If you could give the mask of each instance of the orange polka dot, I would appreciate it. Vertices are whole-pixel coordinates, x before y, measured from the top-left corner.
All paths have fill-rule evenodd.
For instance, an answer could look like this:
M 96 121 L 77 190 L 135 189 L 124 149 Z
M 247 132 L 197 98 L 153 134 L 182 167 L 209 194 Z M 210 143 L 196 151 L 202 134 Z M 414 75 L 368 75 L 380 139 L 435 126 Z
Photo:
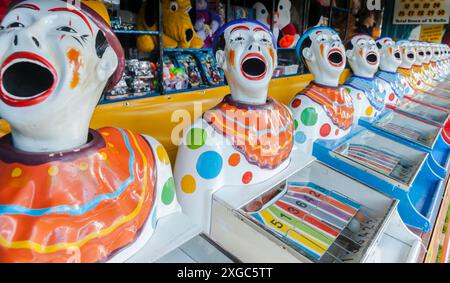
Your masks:
M 236 154 L 232 154 L 229 158 L 228 162 L 231 167 L 235 167 L 239 165 L 241 158 L 239 154 L 235 153 Z
M 372 116 L 372 115 L 374 111 L 373 107 L 371 106 L 369 106 L 366 110 L 366 116 Z
M 191 194 L 195 192 L 196 188 L 196 182 L 194 177 L 190 175 L 187 175 L 183 177 L 181 181 L 181 187 L 184 193 L 189 194 Z

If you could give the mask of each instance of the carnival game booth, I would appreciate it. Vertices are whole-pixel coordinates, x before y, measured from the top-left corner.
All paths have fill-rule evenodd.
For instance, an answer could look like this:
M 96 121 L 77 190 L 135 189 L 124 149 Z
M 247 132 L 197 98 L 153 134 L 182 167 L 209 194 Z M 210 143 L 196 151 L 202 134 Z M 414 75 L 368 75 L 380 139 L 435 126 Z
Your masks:
M 106 137 L 122 132 L 102 128 L 111 125 L 153 137 L 147 138 L 124 130 L 128 138 L 136 138 L 139 145 L 148 150 L 144 156 L 156 166 L 155 201 L 147 220 L 134 227 L 146 227 L 128 235 L 130 245 L 124 245 L 118 256 L 114 253 L 97 261 L 154 262 L 202 232 L 224 250 L 242 261 L 319 262 L 422 262 L 428 243 L 423 235 L 432 233 L 412 233 L 400 216 L 405 197 L 412 204 L 406 208 L 416 210 L 412 217 L 421 227 L 432 226 L 442 199 L 443 170 L 439 173 L 435 164 L 426 169 L 433 151 L 402 144 L 357 127 L 356 110 L 346 94 L 333 90 L 349 78 L 349 71 L 344 69 L 346 53 L 338 35 L 325 29 L 328 60 L 320 62 L 317 69 L 309 65 L 310 74 L 304 74 L 306 67 L 295 48 L 304 32 L 319 23 L 333 26 L 342 38 L 349 37 L 347 29 L 335 25 L 339 22 L 331 19 L 345 18 L 349 10 L 332 8 L 316 20 L 307 21 L 313 5 L 310 1 L 247 1 L 243 4 L 238 1 L 196 1 L 195 6 L 187 1 L 164 1 L 108 5 L 113 32 L 123 45 L 127 61 L 118 60 L 125 72 L 103 95 L 92 117 L 91 127 L 99 130 L 107 146 L 116 145 Z M 392 145 L 400 155 L 399 167 L 392 175 L 347 159 L 348 152 L 341 151 L 335 155 L 362 173 L 356 178 L 344 168 L 317 159 L 311 152 L 323 144 L 364 142 L 369 135 L 368 143 L 362 147 Z M 223 117 L 233 122 L 237 129 L 249 130 L 248 137 L 237 139 L 219 123 Z M 228 38 L 221 57 L 213 49 L 213 37 L 223 32 Z M 265 136 L 262 149 L 250 142 L 253 131 L 278 137 L 280 144 Z M 254 112 L 266 124 L 240 124 L 238 113 L 251 116 Z M 258 55 L 236 49 L 233 57 L 230 52 L 230 39 L 250 48 L 251 44 Z M 234 34 L 223 24 L 239 18 L 253 18 L 260 22 L 243 21 L 238 24 Z M 317 92 L 343 106 L 334 112 L 318 97 Z M 15 178 L 23 174 L 23 168 L 9 168 L 6 172 Z M 15 120 L 2 111 L 1 115 L 13 126 L 12 139 L 14 143 Z M 86 101 L 97 100 L 103 87 L 99 86 Z M 397 193 L 389 196 L 382 192 L 390 185 Z M 321 50 L 316 47 L 309 53 L 318 58 Z M 106 152 L 106 162 L 113 162 L 111 155 L 119 154 Z M 417 186 L 418 180 L 429 179 L 425 186 Z M 77 74 L 75 61 L 67 69 Z M 1 120 L 1 128 L 9 132 L 9 125 Z M 88 261 L 74 253 L 73 261 Z M 59 174 L 53 167 L 47 173 L 54 177 Z M 310 35 L 311 47 L 320 39 Z M 80 68 L 80 83 L 87 73 Z M 101 149 L 97 157 L 104 162 L 105 157 Z M 32 12 L 35 3 L 22 8 Z M 37 257 L 33 261 L 52 261 L 51 255 L 47 260 Z M 428 169 L 436 173 L 436 178 L 425 173 Z M 431 127 L 423 126 L 423 131 L 433 133 Z M 325 79 L 331 70 L 332 84 Z M 366 175 L 376 181 L 368 182 L 364 179 Z M 80 171 L 87 166 L 76 163 Z M 334 43 L 340 51 L 332 52 Z M 444 200 L 440 210 L 446 209 Z M 170 163 L 174 165 L 173 178 Z
M 353 180 L 318 161 L 311 154 L 310 145 L 319 139 L 329 137 L 321 130 L 307 134 L 300 131 L 317 123 L 325 125 L 336 117 L 326 115 L 318 99 L 308 102 L 309 96 L 297 95 L 291 104 L 293 117 L 267 95 L 270 75 L 264 71 L 273 68 L 273 38 L 270 31 L 259 23 L 247 20 L 238 20 L 225 25 L 218 35 L 224 34 L 225 49 L 217 51 L 219 61 L 230 85 L 231 93 L 222 103 L 207 112 L 187 130 L 186 140 L 198 142 L 180 146 L 174 171 L 178 195 L 184 211 L 202 226 L 204 233 L 221 246 L 242 261 L 321 262 L 415 262 L 421 249 L 421 241 L 402 224 L 398 212 L 398 201 L 378 193 L 371 188 Z M 337 83 L 344 68 L 345 51 L 337 33 L 329 28 L 316 28 L 307 32 L 300 40 L 308 38 L 311 43 L 308 60 L 322 51 L 330 56 L 307 64 L 316 81 L 323 80 L 328 84 Z M 346 129 L 342 130 L 343 137 L 349 133 L 353 122 L 353 106 L 344 93 L 337 93 L 336 99 L 342 99 L 348 102 L 348 116 L 342 113 Z M 270 123 L 263 128 L 258 127 L 255 119 L 235 120 L 240 116 L 249 114 L 262 117 L 268 108 L 279 124 L 267 117 L 262 118 Z M 248 137 L 258 137 L 253 131 L 260 131 L 281 137 L 275 144 L 264 135 L 259 136 L 258 149 L 252 146 Z M 246 69 L 246 57 L 261 61 L 266 67 L 258 71 L 256 67 Z M 331 62 L 338 52 L 339 62 Z M 425 155 L 417 154 L 417 159 L 425 159 Z M 313 83 L 305 89 L 313 89 Z M 334 135 L 327 139 L 335 140 Z M 239 123 L 246 120 L 249 124 Z

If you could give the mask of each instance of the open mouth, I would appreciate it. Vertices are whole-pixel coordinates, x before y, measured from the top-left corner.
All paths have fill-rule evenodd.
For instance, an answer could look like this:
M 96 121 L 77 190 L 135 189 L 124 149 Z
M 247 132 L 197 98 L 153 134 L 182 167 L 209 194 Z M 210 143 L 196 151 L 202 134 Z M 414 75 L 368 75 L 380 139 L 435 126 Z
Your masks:
M 334 48 L 333 50 L 332 48 L 328 54 L 328 59 L 331 65 L 336 67 L 340 67 L 344 65 L 343 55 L 341 50 L 337 48 Z
M 394 53 L 394 57 L 397 59 L 401 59 L 401 53 L 398 51 Z
M 12 55 L 6 59 L 1 68 L 0 79 L 0 97 L 4 103 L 10 106 L 17 107 L 24 107 L 36 105 L 44 101 L 52 92 L 55 86 L 57 79 L 56 71 L 48 61 L 36 54 L 28 52 L 19 52 Z
M 419 54 L 418 52 L 419 56 L 423 57 L 424 56 L 424 52 L 419 52 Z
M 255 81 L 263 79 L 266 75 L 267 71 L 267 65 L 265 59 L 261 54 L 255 53 L 250 53 L 246 55 L 242 61 L 241 66 L 242 72 L 245 78 L 251 80 Z
M 407 58 L 413 60 L 414 58 L 414 54 L 412 53 L 408 53 L 407 56 Z
M 377 54 L 373 51 L 371 51 L 371 53 L 370 51 L 366 57 L 367 62 L 371 65 L 376 65 L 378 62 L 378 58 Z

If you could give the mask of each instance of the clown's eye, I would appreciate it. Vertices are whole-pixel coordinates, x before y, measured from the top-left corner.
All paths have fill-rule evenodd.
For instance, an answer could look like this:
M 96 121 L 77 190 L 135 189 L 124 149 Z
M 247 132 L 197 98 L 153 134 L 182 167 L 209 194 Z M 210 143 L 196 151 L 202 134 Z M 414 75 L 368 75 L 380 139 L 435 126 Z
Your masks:
M 65 26 L 59 28 L 56 30 L 70 33 L 77 33 L 75 30 L 69 27 Z
M 240 41 L 244 40 L 244 37 L 240 36 L 235 39 L 236 41 Z
M 177 3 L 176 2 L 172 2 L 170 5 L 170 9 L 174 12 L 176 12 L 178 9 L 179 8 Z
M 280 5 L 279 8 L 279 10 L 283 10 L 284 9 L 283 5 Z
M 9 28 L 23 28 L 24 26 L 23 24 L 18 22 L 15 22 L 10 24 L 6 27 Z
M 262 15 L 266 14 L 266 10 L 263 9 L 261 12 L 261 14 L 264 14 Z

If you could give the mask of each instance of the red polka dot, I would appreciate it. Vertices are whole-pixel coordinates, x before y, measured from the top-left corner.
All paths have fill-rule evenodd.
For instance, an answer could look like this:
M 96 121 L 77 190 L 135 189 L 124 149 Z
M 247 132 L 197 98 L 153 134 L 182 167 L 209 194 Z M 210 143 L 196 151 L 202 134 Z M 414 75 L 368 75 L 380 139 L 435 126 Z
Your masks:
M 326 137 L 330 135 L 331 131 L 331 126 L 329 124 L 325 124 L 321 127 L 320 131 L 320 135 L 323 137 Z
M 292 107 L 295 108 L 297 108 L 301 106 L 302 101 L 299 99 L 295 99 L 292 103 Z
M 252 180 L 253 178 L 253 174 L 251 172 L 247 172 L 243 175 L 242 180 L 242 182 L 245 184 L 249 184 Z
M 340 131 L 338 128 L 335 132 L 335 134 L 337 137 L 340 133 Z
M 395 97 L 395 96 L 392 92 L 389 96 L 389 100 L 392 101 L 394 101 Z

